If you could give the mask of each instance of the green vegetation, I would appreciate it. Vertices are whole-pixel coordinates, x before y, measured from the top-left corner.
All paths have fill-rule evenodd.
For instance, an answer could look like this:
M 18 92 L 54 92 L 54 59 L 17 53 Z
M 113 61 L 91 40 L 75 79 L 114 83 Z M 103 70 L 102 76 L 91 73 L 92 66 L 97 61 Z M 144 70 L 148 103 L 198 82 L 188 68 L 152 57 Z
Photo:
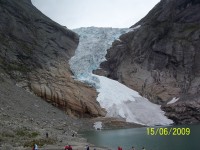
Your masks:
M 28 135 L 28 131 L 24 130 L 17 130 L 16 135 L 22 137 Z
M 3 142 L 3 139 L 1 135 L 0 138 L 0 143 Z
M 21 137 L 33 138 L 37 138 L 35 137 L 39 136 L 39 133 L 34 131 L 33 132 L 24 128 L 20 129 L 19 128 L 16 132 L 16 136 Z
M 189 32 L 190 30 L 190 32 L 195 31 L 200 29 L 200 26 L 196 24 L 186 24 L 184 27 L 183 31 L 185 31 Z
M 51 138 L 48 138 L 44 139 L 36 139 L 28 141 L 24 143 L 24 147 L 31 147 L 35 144 L 37 144 L 39 146 L 44 146 L 46 144 L 50 144 L 48 145 L 53 144 L 57 143 L 56 142 L 56 140 Z
M 8 138 L 14 138 L 14 134 L 10 132 L 4 132 L 1 134 L 1 138 L 5 137 Z
M 7 64 L 6 69 L 8 71 L 19 71 L 25 73 L 30 71 L 30 70 L 27 66 L 20 64 L 14 63 L 16 64 L 12 63 L 9 63 L 11 64 Z
M 20 143 L 20 145 L 23 145 L 27 147 L 32 147 L 33 144 L 36 143 L 40 146 L 43 146 L 45 144 L 54 144 L 55 142 L 56 141 L 50 138 L 40 139 L 39 140 L 40 136 L 40 133 L 36 131 L 33 131 L 29 129 L 25 128 L 18 128 L 18 129 L 11 131 L 7 131 L 7 130 L 0 133 L 0 142 L 6 142 L 10 141 L 10 143 Z
M 30 138 L 34 138 L 40 135 L 39 134 L 38 132 L 32 132 L 29 136 Z
M 33 51 L 32 45 L 28 45 L 28 44 L 22 41 L 21 42 L 17 41 L 16 42 L 18 43 L 19 47 L 21 47 L 23 52 L 27 54 L 28 56 L 32 55 Z
M 14 130 L 6 130 L 2 132 L 0 132 L 0 143 L 5 143 L 7 142 L 12 144 L 10 145 L 17 143 L 25 147 L 31 147 L 35 144 L 36 144 L 41 147 L 47 144 L 49 145 L 54 144 L 55 144 L 57 140 L 53 138 L 48 138 L 40 136 L 40 133 L 36 131 L 29 129 L 25 127 L 21 127 L 23 128 L 18 128 Z

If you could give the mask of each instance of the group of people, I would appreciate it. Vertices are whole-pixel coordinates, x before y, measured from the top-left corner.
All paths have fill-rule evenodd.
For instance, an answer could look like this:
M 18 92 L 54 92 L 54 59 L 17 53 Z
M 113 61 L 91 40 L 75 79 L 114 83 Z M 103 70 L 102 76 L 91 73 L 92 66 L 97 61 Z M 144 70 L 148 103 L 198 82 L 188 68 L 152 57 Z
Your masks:
M 136 150 L 134 146 L 133 145 L 132 150 Z M 143 148 L 142 146 L 142 150 L 145 150 L 144 146 Z
M 118 146 L 118 150 L 122 150 L 122 147 Z M 136 150 L 134 146 L 132 146 L 132 150 Z M 144 146 L 143 148 L 142 146 L 142 150 L 145 150 Z
M 72 150 L 72 146 L 70 145 L 66 145 L 68 146 L 65 146 L 64 150 Z
M 72 150 L 72 146 L 70 145 L 66 145 L 64 148 L 64 150 Z M 34 146 L 32 150 L 38 150 L 38 145 L 36 144 L 34 144 Z M 88 145 L 87 144 L 85 148 L 87 149 L 85 150 L 89 150 L 90 149 Z M 118 146 L 118 150 L 122 150 L 122 147 Z M 134 146 L 132 146 L 132 150 L 136 150 Z M 142 150 L 145 150 L 144 146 L 143 148 L 142 146 Z M 94 150 L 96 150 L 95 148 Z
M 136 150 L 134 146 L 133 145 L 132 150 Z M 145 150 L 144 146 L 143 148 L 142 146 L 142 150 Z
M 64 150 L 72 150 L 72 146 L 70 145 L 66 145 L 64 148 Z M 85 149 L 87 150 L 91 150 L 90 149 L 89 145 L 86 145 Z M 95 148 L 94 150 L 96 150 Z

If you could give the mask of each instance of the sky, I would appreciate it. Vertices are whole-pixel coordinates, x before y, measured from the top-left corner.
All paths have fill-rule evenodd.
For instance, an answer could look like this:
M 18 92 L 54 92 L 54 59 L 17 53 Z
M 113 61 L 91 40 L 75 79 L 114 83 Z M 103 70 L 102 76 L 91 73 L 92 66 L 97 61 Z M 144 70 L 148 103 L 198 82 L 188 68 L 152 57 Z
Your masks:
M 98 27 L 104 27 L 123 28 L 127 28 L 133 25 L 145 16 L 160 0 L 32 0 L 33 5 L 35 6 L 47 16 L 56 22 L 71 29 L 82 27 L 89 27 L 93 26 Z

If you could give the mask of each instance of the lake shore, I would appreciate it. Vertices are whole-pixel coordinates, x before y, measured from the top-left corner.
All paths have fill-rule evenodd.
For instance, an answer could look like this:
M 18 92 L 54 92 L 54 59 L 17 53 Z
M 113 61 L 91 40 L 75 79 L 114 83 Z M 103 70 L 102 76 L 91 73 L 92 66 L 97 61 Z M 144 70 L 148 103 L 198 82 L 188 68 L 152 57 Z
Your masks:
M 40 143 L 37 145 L 41 148 L 45 149 L 46 147 L 50 149 L 56 148 L 63 149 L 63 146 L 70 144 L 76 148 L 84 149 L 86 144 L 94 146 L 86 141 L 88 140 L 83 138 L 79 135 L 73 137 L 72 135 L 81 131 L 85 131 L 94 130 L 93 124 L 98 121 L 101 121 L 103 125 L 103 129 L 129 128 L 138 127 L 138 125 L 127 123 L 125 123 L 123 119 L 105 118 L 78 118 L 67 116 L 65 112 L 51 105 L 35 95 L 25 91 L 21 88 L 17 86 L 9 79 L 6 79 L 1 83 L 0 94 L 1 99 L 0 104 L 0 143 L 0 149 L 5 150 L 9 149 L 10 150 L 16 149 L 17 150 L 30 149 L 34 143 Z M 48 140 L 46 137 L 46 133 L 50 134 L 49 135 Z M 106 148 L 97 148 L 100 149 L 108 149 Z

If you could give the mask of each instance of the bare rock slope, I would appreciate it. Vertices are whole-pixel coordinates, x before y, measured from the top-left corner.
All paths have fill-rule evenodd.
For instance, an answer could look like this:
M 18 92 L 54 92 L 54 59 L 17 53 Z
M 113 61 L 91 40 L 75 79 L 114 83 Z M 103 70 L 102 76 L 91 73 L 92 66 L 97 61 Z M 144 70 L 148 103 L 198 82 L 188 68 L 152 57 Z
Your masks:
M 141 25 L 139 28 L 132 32 L 127 33 L 121 36 L 119 40 L 115 41 L 109 50 L 106 56 L 107 61 L 101 64 L 102 68 L 107 71 L 108 77 L 115 79 L 125 84 L 131 88 L 140 92 L 144 96 L 151 100 L 153 103 L 163 104 L 175 97 L 183 97 L 186 95 L 191 96 L 190 100 L 192 101 L 192 95 L 199 95 L 200 85 L 200 65 L 199 61 L 200 55 L 200 17 L 199 13 L 200 7 L 200 1 L 196 0 L 161 0 L 144 18 L 131 28 Z M 187 119 L 186 123 L 195 122 L 200 122 L 199 118 Z M 197 116 L 199 113 L 195 108 L 193 110 Z M 181 98 L 179 101 L 185 105 L 190 104 L 186 102 L 181 102 Z M 179 112 L 173 110 L 174 115 Z M 168 114 L 171 112 L 171 109 L 165 109 L 170 112 Z M 182 108 L 181 105 L 174 106 Z M 187 116 L 187 112 L 182 114 Z M 181 123 L 181 119 L 177 122 Z M 182 120 L 184 123 L 184 116 Z
M 3 74 L 9 75 L 17 84 L 19 86 L 34 93 L 64 110 L 64 111 L 73 116 L 101 116 L 105 114 L 105 111 L 101 109 L 96 99 L 96 92 L 93 88 L 76 81 L 72 78 L 72 74 L 69 69 L 68 62 L 69 58 L 74 55 L 74 52 L 78 44 L 79 39 L 77 34 L 66 28 L 54 22 L 40 12 L 31 4 L 31 0 L 0 0 L 0 11 L 1 15 L 0 28 L 0 72 Z

